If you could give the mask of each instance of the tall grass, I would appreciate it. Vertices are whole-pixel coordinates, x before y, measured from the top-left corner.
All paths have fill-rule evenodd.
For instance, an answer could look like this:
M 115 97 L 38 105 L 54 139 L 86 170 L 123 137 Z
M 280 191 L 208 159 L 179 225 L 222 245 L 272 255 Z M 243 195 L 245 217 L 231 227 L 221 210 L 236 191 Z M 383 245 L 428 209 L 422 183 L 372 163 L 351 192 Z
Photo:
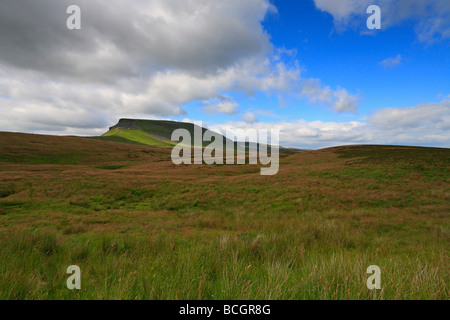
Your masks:
M 261 177 L 257 168 L 246 166 L 173 166 L 165 153 L 160 156 L 152 149 L 146 153 L 140 145 L 115 148 L 117 161 L 104 163 L 90 154 L 89 162 L 79 166 L 2 164 L 0 170 L 0 299 L 449 299 L 450 190 L 448 182 L 450 170 L 446 159 L 449 151 L 407 148 L 403 155 L 396 148 L 391 160 L 388 149 L 368 147 L 362 152 L 356 147 L 282 156 L 279 174 L 273 177 Z M 66 288 L 66 270 L 71 264 L 81 267 L 82 289 L 71 291 Z M 377 264 L 381 269 L 382 290 L 368 291 L 366 268 Z

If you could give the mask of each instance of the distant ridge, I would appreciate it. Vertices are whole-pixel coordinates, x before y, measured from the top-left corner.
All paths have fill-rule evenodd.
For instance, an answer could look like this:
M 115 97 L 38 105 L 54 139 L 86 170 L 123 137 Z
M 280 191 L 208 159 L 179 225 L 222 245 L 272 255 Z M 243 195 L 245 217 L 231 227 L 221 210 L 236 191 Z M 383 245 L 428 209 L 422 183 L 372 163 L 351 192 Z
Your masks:
M 179 143 L 171 140 L 172 133 L 177 129 L 185 129 L 190 132 L 190 133 L 193 138 L 196 125 L 192 123 L 178 122 L 174 121 L 158 120 L 128 119 L 120 119 L 118 123 L 110 128 L 100 139 L 105 140 L 152 146 L 157 147 L 171 148 Z M 288 153 L 306 151 L 298 149 L 280 147 L 280 152 Z M 224 145 L 226 145 L 226 141 L 231 141 L 223 136 Z M 205 147 L 211 143 L 209 142 L 203 142 L 203 147 Z M 202 127 L 202 135 L 207 129 Z M 246 143 L 246 148 L 248 151 L 248 143 Z M 235 142 L 236 147 L 237 142 Z
M 109 131 L 105 133 L 102 137 L 108 140 L 123 142 L 129 142 L 158 147 L 166 147 L 166 148 L 175 146 L 178 142 L 171 141 L 171 137 L 174 130 L 179 129 L 187 129 L 193 137 L 196 125 L 189 123 L 171 121 L 157 120 L 125 119 L 120 119 L 117 124 L 109 128 Z M 202 128 L 202 134 L 208 129 Z

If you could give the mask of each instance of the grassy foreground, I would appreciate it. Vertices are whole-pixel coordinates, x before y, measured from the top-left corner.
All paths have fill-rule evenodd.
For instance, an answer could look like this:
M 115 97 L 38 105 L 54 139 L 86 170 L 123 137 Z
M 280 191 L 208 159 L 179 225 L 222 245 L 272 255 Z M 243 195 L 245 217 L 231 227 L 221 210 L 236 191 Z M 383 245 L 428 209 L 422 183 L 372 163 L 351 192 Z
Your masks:
M 272 177 L 259 176 L 259 166 L 174 166 L 170 160 L 170 150 L 98 140 L 0 133 L 0 299 L 449 299 L 450 189 L 450 149 L 375 146 L 345 147 L 282 155 L 279 174 Z M 382 290 L 371 291 L 366 288 L 366 267 L 377 264 L 382 270 Z M 68 265 L 80 265 L 82 276 L 82 290 L 69 291 L 66 286 Z

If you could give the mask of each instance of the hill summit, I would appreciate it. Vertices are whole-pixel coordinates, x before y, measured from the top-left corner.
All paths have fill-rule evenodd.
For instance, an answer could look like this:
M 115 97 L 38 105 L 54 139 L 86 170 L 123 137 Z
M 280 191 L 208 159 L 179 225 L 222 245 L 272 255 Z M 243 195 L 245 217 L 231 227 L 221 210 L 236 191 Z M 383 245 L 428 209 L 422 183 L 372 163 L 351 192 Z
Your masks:
M 120 119 L 118 123 L 110 128 L 101 138 L 103 140 L 121 142 L 167 148 L 172 148 L 179 143 L 171 140 L 172 133 L 177 129 L 186 129 L 193 137 L 195 128 L 199 126 L 192 123 L 178 122 L 174 121 L 158 120 L 124 119 Z M 298 152 L 303 150 L 280 147 L 280 152 Z M 224 146 L 230 139 L 223 137 Z M 201 127 L 202 135 L 208 130 L 203 127 Z M 203 146 L 206 147 L 210 142 L 203 141 Z M 234 141 L 235 146 L 241 142 Z M 245 143 L 246 147 L 248 151 L 248 143 Z
M 172 133 L 177 129 L 186 129 L 194 136 L 194 129 L 197 125 L 190 123 L 181 122 L 158 120 L 122 119 L 120 119 L 117 124 L 109 128 L 109 131 L 102 136 L 106 140 L 108 140 L 153 146 L 158 147 L 174 147 L 178 143 L 171 140 Z M 202 134 L 208 129 L 202 128 Z

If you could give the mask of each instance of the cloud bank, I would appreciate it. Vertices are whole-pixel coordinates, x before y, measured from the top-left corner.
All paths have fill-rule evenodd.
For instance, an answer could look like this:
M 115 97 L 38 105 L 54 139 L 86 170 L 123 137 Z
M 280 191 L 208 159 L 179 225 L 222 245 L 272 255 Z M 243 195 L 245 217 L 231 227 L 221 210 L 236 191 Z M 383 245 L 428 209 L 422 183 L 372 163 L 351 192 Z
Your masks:
M 187 115 L 186 104 L 197 101 L 203 104 L 205 114 L 220 113 L 230 115 L 239 112 L 239 106 L 230 98 L 233 92 L 250 96 L 258 92 L 279 97 L 287 94 L 302 93 L 302 83 L 309 80 L 302 78 L 298 65 L 288 65 L 279 59 L 280 50 L 274 48 L 267 33 L 261 25 L 265 17 L 276 10 L 268 0 L 183 0 L 135 0 L 131 2 L 123 0 L 102 1 L 98 0 L 2 0 L 0 4 L 0 108 L 1 113 L 0 130 L 12 131 L 97 134 L 123 115 L 154 117 L 169 117 Z M 331 105 L 337 112 L 357 109 L 356 98 L 343 91 L 334 91 L 326 87 L 328 98 L 314 97 L 325 93 L 318 91 L 308 98 Z M 79 5 L 82 15 L 81 30 L 67 30 L 66 25 L 68 5 Z
M 280 129 L 280 145 L 292 147 L 316 149 L 335 146 L 361 144 L 381 144 L 425 146 L 450 147 L 450 100 L 445 100 L 439 103 L 428 103 L 409 108 L 385 108 L 377 110 L 374 114 L 364 121 L 338 122 L 308 121 L 302 120 L 252 123 L 246 122 L 231 122 L 210 126 L 211 129 L 225 133 L 226 130 L 251 128 L 260 129 Z
M 335 0 L 331 1 L 327 0 L 314 0 L 315 4 L 317 8 L 332 15 L 334 20 L 335 25 L 338 31 L 342 31 L 348 28 L 365 28 L 366 24 L 361 21 L 367 19 L 366 9 L 371 5 L 376 4 L 381 8 L 382 16 L 382 29 L 386 29 L 403 23 L 407 21 L 412 21 L 415 26 L 415 30 L 419 41 L 430 43 L 444 39 L 450 39 L 450 1 L 446 0 L 430 0 L 428 1 L 420 0 Z
M 132 1 L 118 0 L 105 1 L 97 0 L 2 0 L 0 4 L 0 109 L 0 130 L 42 133 L 89 135 L 101 134 L 121 117 L 153 118 L 162 119 L 180 116 L 189 116 L 189 104 L 197 101 L 205 114 L 239 115 L 241 122 L 211 125 L 218 127 L 230 125 L 281 128 L 283 145 L 314 148 L 351 143 L 386 143 L 448 146 L 449 137 L 448 100 L 404 109 L 381 108 L 366 120 L 347 122 L 330 122 L 298 120 L 263 122 L 257 116 L 280 118 L 263 110 L 243 110 L 232 97 L 236 94 L 240 96 L 252 96 L 260 93 L 278 98 L 282 104 L 284 96 L 301 98 L 313 104 L 327 105 L 333 112 L 357 114 L 359 106 L 359 97 L 340 87 L 333 88 L 317 79 L 303 77 L 301 68 L 295 58 L 297 51 L 274 47 L 262 24 L 266 16 L 277 10 L 268 0 L 136 0 Z M 450 37 L 448 25 L 449 1 L 432 1 L 425 9 L 422 1 L 399 1 L 381 0 L 382 4 L 394 12 L 384 12 L 385 27 L 393 26 L 409 19 L 416 21 L 418 38 L 424 40 Z M 352 16 L 365 15 L 366 1 L 345 0 L 333 1 L 315 0 L 316 7 L 333 15 L 336 25 L 343 28 L 351 27 Z M 82 13 L 82 30 L 70 30 L 66 29 L 67 7 L 74 4 L 80 6 Z M 385 60 L 382 65 L 393 66 L 401 62 L 401 56 Z

